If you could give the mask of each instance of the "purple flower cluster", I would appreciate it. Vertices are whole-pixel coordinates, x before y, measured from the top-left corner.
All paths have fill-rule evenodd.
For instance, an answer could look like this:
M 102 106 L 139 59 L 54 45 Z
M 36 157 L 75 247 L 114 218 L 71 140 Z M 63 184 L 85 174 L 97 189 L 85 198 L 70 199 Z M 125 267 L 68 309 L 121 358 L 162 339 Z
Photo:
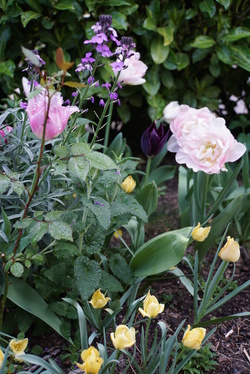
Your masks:
M 107 43 L 113 40 L 119 47 L 120 43 L 117 39 L 118 35 L 115 29 L 111 27 L 112 21 L 112 16 L 106 15 L 101 15 L 98 22 L 94 25 L 92 26 L 93 32 L 94 30 L 95 35 L 89 40 L 84 41 L 84 44 L 92 44 L 96 45 L 96 50 L 104 57 L 110 57 L 113 55 Z

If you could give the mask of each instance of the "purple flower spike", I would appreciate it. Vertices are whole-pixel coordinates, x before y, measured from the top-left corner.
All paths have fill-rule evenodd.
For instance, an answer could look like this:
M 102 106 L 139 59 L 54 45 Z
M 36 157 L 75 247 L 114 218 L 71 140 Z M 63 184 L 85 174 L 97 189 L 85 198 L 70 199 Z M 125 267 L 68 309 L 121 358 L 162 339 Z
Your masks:
M 99 106 L 101 106 L 105 107 L 105 102 L 102 98 L 99 102 Z
M 147 130 L 145 130 L 142 136 L 141 141 L 141 147 L 144 154 L 148 157 L 153 157 L 160 153 L 160 152 L 166 143 L 168 136 L 168 132 L 165 136 L 164 133 L 164 129 L 163 124 L 160 124 L 159 128 L 157 130 L 156 124 L 153 122 L 149 127 Z

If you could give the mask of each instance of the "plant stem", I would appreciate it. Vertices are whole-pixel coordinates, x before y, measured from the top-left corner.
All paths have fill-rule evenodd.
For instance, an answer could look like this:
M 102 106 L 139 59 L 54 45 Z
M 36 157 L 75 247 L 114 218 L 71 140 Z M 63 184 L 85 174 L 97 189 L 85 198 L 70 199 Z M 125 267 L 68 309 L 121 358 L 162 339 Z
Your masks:
M 118 360 L 121 352 L 119 351 L 121 350 L 117 349 L 116 352 L 115 360 Z M 111 366 L 110 374 L 113 374 L 116 366 L 116 363 L 113 363 L 112 368 Z
M 110 128 L 112 116 L 113 109 L 113 105 L 114 105 L 112 101 L 109 107 L 109 110 L 107 122 L 105 130 L 104 145 L 104 152 L 106 152 L 108 146 L 109 140 Z
M 151 162 L 152 158 L 150 157 L 148 157 L 147 161 L 146 170 L 145 177 L 143 185 L 145 187 L 147 184 L 148 179 L 150 172 Z
M 9 271 L 5 272 L 5 287 L 3 297 L 1 303 L 1 307 L 0 312 L 1 310 L 0 321 L 0 331 L 1 331 L 3 319 L 4 312 L 5 306 L 6 301 L 8 292 L 9 284 L 8 276 L 8 272 Z
M 147 369 L 147 345 L 148 337 L 149 329 L 151 322 L 151 318 L 148 318 L 146 329 L 145 336 L 145 361 L 143 363 L 143 371 L 145 374 L 145 370 Z

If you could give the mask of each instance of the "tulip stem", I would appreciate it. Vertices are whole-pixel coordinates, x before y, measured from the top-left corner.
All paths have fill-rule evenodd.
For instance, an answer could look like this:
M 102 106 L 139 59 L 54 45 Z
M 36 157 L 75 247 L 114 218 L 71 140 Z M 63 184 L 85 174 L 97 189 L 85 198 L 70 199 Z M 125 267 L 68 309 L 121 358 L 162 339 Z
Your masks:
M 144 188 L 147 185 L 148 179 L 150 172 L 151 162 L 152 158 L 150 157 L 148 157 L 147 160 L 146 168 L 145 177 L 143 185 Z
M 145 373 L 147 366 L 147 349 L 148 335 L 151 322 L 151 318 L 148 318 L 146 329 L 145 336 L 145 359 L 143 363 L 143 372 Z
M 121 352 L 119 351 L 121 350 L 117 349 L 116 352 L 115 360 L 118 360 Z M 116 362 L 114 363 L 113 364 L 111 368 L 110 373 L 111 374 L 113 374 L 116 366 Z

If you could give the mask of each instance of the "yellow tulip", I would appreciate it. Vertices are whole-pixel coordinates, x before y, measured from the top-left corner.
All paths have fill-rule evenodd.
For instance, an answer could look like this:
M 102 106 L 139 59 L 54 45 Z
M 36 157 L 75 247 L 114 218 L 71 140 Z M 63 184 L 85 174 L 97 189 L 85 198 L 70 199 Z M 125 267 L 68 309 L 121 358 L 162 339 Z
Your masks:
M 206 239 L 209 233 L 211 228 L 210 226 L 205 228 L 201 227 L 199 222 L 198 224 L 193 230 L 191 234 L 193 239 L 197 241 L 202 242 Z
M 184 334 L 182 341 L 183 345 L 187 347 L 192 349 L 199 350 L 201 346 L 203 340 L 206 334 L 206 329 L 204 328 L 195 328 L 191 330 L 190 331 L 191 326 L 189 324 L 188 327 Z
M 4 357 L 3 351 L 0 349 L 0 370 L 1 368 L 3 363 Z
M 155 296 L 150 295 L 150 291 L 148 291 L 148 293 L 143 303 L 143 309 L 141 308 L 139 308 L 139 310 L 143 317 L 147 317 L 152 318 L 156 317 L 159 313 L 162 313 L 165 307 L 165 305 L 164 304 L 160 304 Z
M 96 374 L 99 372 L 100 368 L 104 361 L 102 357 L 100 357 L 100 352 L 95 348 L 91 346 L 86 350 L 82 350 L 81 357 L 83 361 L 83 364 L 76 363 L 77 366 L 87 374 Z
M 219 254 L 218 254 L 221 259 L 230 262 L 236 262 L 239 260 L 240 256 L 240 248 L 239 243 L 229 236 L 227 238 L 227 242 L 224 247 L 220 250 Z
M 134 189 L 136 185 L 136 183 L 134 179 L 133 179 L 131 175 L 129 176 L 122 182 L 121 186 L 123 190 L 127 193 L 131 193 Z
M 122 231 L 123 230 L 119 229 L 115 231 L 113 235 L 116 239 L 119 239 L 119 235 L 122 236 Z
M 122 349 L 130 347 L 134 345 L 135 343 L 135 330 L 133 327 L 129 328 L 125 325 L 118 325 L 114 334 L 113 331 L 110 336 L 113 344 L 116 349 Z
M 27 338 L 20 340 L 12 339 L 9 344 L 10 348 L 13 352 L 15 354 L 15 358 L 18 359 L 18 356 L 23 355 L 25 354 L 24 350 L 25 350 L 28 344 L 28 338 Z
M 93 308 L 97 309 L 101 309 L 102 308 L 107 304 L 110 299 L 109 297 L 105 297 L 105 296 L 99 289 L 93 293 L 91 300 L 89 303 L 93 306 Z

